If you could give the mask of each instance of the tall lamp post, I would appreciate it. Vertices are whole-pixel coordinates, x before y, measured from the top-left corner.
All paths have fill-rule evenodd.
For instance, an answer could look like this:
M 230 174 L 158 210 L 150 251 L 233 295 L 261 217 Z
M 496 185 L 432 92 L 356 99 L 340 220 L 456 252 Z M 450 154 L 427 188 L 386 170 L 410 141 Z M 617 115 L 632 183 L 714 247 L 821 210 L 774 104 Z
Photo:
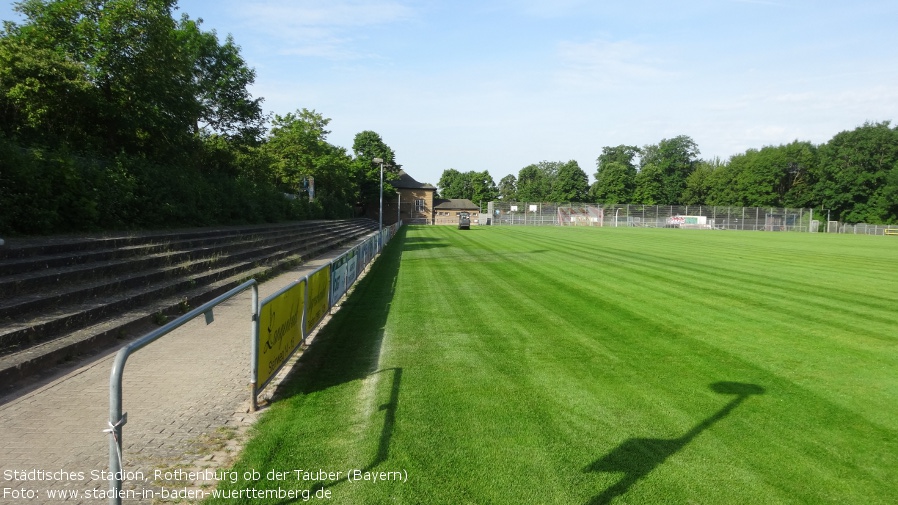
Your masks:
M 383 174 L 384 160 L 381 158 L 374 158 L 372 162 L 380 164 L 380 189 L 379 212 L 379 224 L 378 247 L 382 249 L 382 241 L 383 211 Z

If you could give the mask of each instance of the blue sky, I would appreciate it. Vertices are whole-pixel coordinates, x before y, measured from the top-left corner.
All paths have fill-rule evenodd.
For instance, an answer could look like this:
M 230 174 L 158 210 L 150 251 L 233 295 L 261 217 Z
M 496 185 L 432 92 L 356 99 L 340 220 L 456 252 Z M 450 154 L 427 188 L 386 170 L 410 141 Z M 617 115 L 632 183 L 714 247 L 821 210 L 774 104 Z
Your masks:
M 591 179 L 601 147 L 627 144 L 640 146 L 687 134 L 697 142 L 704 158 L 726 158 L 745 149 L 805 140 L 821 144 L 837 133 L 871 121 L 898 120 L 898 3 L 894 1 L 712 0 L 650 1 L 525 0 L 437 1 L 399 0 L 180 0 L 180 12 L 204 19 L 204 28 L 233 35 L 249 65 L 258 71 L 253 94 L 265 98 L 265 110 L 281 115 L 306 107 L 332 119 L 330 142 L 350 149 L 355 133 L 374 129 L 396 152 L 399 163 L 419 181 L 436 183 L 444 169 L 489 171 L 495 181 L 534 162 L 576 160 Z M 1 19 L 15 19 L 11 3 L 0 9 Z

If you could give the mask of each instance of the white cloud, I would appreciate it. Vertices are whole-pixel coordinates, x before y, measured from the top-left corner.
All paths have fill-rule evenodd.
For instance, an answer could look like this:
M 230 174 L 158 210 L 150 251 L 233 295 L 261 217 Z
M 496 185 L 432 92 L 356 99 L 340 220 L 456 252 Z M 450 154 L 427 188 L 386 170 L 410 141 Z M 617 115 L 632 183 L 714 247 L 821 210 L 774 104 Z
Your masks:
M 898 92 L 893 54 L 886 51 L 895 37 L 873 30 L 844 52 L 819 49 L 853 40 L 850 36 L 816 29 L 819 20 L 840 19 L 823 12 L 793 31 L 793 21 L 773 17 L 763 36 L 741 30 L 744 15 L 764 16 L 776 1 L 688 2 L 675 6 L 646 0 L 624 3 L 537 0 L 434 4 L 412 0 L 352 0 L 283 2 L 222 0 L 234 6 L 220 32 L 235 32 L 237 41 L 247 47 L 248 62 L 259 70 L 257 94 L 266 98 L 266 107 L 280 114 L 302 107 L 314 108 L 333 119 L 330 142 L 350 147 L 355 133 L 367 129 L 377 130 L 419 180 L 435 183 L 443 169 L 489 170 L 496 180 L 542 159 L 575 160 L 590 174 L 602 146 L 622 144 L 645 145 L 681 134 L 692 136 L 705 156 L 727 158 L 744 150 L 800 140 L 822 143 L 839 131 L 872 121 L 898 118 Z
M 544 18 L 552 18 L 568 16 L 573 12 L 583 11 L 582 10 L 591 6 L 590 0 L 529 0 L 524 2 L 510 2 L 509 5 L 513 7 L 522 9 L 524 13 L 534 16 Z
M 342 0 L 332 1 L 306 0 L 291 2 L 287 4 L 280 2 L 253 2 L 245 5 L 248 17 L 265 19 L 269 22 L 300 26 L 360 27 L 387 23 L 407 18 L 411 13 L 409 8 L 397 2 L 387 1 L 378 1 L 372 2 L 357 0 Z
M 652 49 L 629 41 L 594 40 L 586 43 L 562 42 L 558 44 L 557 54 L 562 67 L 558 77 L 559 83 L 584 88 L 629 86 L 636 84 L 650 84 L 673 78 L 676 74 L 665 69 L 662 61 L 652 54 Z
M 365 29 L 408 20 L 414 17 L 413 9 L 399 2 L 390 0 L 367 1 L 363 0 L 305 0 L 286 3 L 267 0 L 247 3 L 233 3 L 233 12 L 256 37 L 275 41 L 271 50 L 277 54 L 290 55 L 314 56 L 332 59 L 350 59 L 371 56 L 357 47 L 358 43 L 366 38 Z

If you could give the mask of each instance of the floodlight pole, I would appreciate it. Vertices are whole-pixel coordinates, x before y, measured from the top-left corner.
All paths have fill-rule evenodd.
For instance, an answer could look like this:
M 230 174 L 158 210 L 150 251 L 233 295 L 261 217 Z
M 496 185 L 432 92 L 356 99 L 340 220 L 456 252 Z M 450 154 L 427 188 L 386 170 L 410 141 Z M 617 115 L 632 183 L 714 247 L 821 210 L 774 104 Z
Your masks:
M 378 246 L 380 248 L 382 248 L 382 243 L 383 211 L 383 170 L 384 160 L 381 158 L 374 158 L 372 162 L 380 164 L 380 189 L 379 212 L 379 223 Z

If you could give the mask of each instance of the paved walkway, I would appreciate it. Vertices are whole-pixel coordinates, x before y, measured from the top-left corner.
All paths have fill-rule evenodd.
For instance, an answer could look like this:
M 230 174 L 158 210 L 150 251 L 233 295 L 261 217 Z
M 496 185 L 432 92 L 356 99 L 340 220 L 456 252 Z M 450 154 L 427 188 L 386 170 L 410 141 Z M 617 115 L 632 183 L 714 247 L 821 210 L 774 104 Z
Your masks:
M 123 503 L 152 503 L 161 497 L 161 489 L 202 489 L 203 479 L 183 479 L 174 473 L 155 480 L 156 471 L 190 470 L 227 465 L 237 452 L 244 430 L 253 423 L 257 414 L 249 414 L 250 348 L 250 290 L 214 309 L 214 322 L 207 326 L 201 316 L 130 356 L 124 370 L 123 407 L 129 418 L 123 429 L 123 470 L 143 473 L 147 480 L 131 479 L 123 486 L 133 495 L 124 497 Z M 109 380 L 116 349 L 26 393 L 0 398 L 0 503 L 55 503 L 51 493 L 64 490 L 77 493 L 65 503 L 109 503 L 102 495 L 110 486 L 102 472 L 108 471 L 109 435 L 102 431 L 107 428 L 109 405 Z M 260 300 L 340 254 L 342 249 L 320 257 L 260 285 Z M 275 385 L 269 385 L 263 395 L 269 395 Z

